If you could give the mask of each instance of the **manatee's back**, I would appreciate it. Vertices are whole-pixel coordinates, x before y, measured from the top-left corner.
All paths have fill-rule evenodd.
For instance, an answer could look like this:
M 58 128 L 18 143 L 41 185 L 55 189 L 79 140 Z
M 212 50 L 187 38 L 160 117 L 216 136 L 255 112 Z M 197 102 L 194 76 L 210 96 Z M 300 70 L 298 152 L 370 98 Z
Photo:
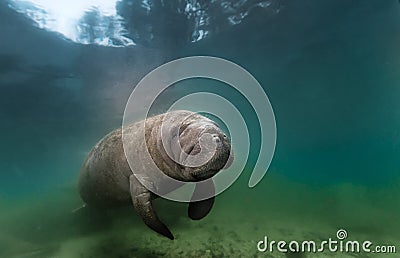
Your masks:
M 131 201 L 129 177 L 133 174 L 126 159 L 122 141 L 122 129 L 120 128 L 105 136 L 91 151 L 88 155 L 81 169 L 78 186 L 79 193 L 86 204 L 94 206 L 113 206 L 126 204 Z M 159 130 L 165 114 L 162 114 L 146 119 L 146 128 L 143 127 L 143 120 L 124 127 L 124 135 L 129 143 L 127 153 L 132 156 L 130 162 L 137 169 L 136 176 L 142 176 L 147 178 L 156 185 L 158 181 L 162 179 L 156 171 L 150 164 L 149 157 L 145 153 L 146 147 L 151 154 L 151 158 L 164 173 L 173 177 L 179 173 L 173 170 L 177 167 L 173 161 L 166 158 L 166 155 L 161 155 L 161 151 L 162 147 L 159 143 Z M 178 120 L 182 117 L 186 117 L 194 113 L 187 111 L 174 111 L 169 114 Z M 172 164 L 166 165 L 167 161 Z M 146 144 L 145 138 L 148 140 Z
M 96 146 L 90 151 L 83 164 L 80 172 L 78 184 L 78 190 L 81 197 L 86 204 L 90 206 L 114 206 L 126 204 L 131 201 L 131 198 L 129 190 L 129 177 L 131 173 L 130 169 L 124 154 L 122 142 L 122 133 L 121 129 L 117 129 L 106 136 L 96 144 Z

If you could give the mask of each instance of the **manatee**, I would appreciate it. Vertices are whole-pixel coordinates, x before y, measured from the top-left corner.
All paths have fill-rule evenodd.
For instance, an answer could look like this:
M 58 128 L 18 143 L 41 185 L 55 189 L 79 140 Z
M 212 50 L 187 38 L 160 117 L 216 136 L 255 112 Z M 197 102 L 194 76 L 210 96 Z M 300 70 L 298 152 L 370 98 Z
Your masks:
M 211 178 L 222 169 L 227 167 L 232 163 L 233 157 L 230 140 L 215 122 L 199 114 L 183 110 L 178 110 L 150 117 L 143 121 L 135 122 L 113 131 L 100 140 L 88 154 L 81 168 L 78 183 L 78 191 L 86 206 L 99 208 L 112 207 L 131 204 L 147 226 L 162 235 L 172 240 L 174 236 L 165 224 L 158 217 L 151 202 L 160 196 L 149 190 L 147 183 L 152 186 L 161 187 L 160 172 L 155 171 L 154 163 L 162 174 L 182 182 L 197 182 L 189 205 L 188 214 L 191 219 L 197 220 L 206 216 L 213 206 L 215 189 Z M 207 154 L 211 157 L 203 164 L 194 165 L 200 153 Z M 145 147 L 153 160 L 152 167 L 143 155 Z M 181 185 L 175 184 L 165 187 L 165 193 L 172 191 Z M 132 149 L 126 153 L 134 154 L 129 163 L 125 154 L 127 147 Z M 206 153 L 209 149 L 207 144 L 211 144 L 214 148 L 212 153 Z M 212 193 L 205 198 L 200 198 L 203 192 Z M 125 150 L 122 140 L 124 136 Z M 192 163 L 188 162 L 192 158 Z

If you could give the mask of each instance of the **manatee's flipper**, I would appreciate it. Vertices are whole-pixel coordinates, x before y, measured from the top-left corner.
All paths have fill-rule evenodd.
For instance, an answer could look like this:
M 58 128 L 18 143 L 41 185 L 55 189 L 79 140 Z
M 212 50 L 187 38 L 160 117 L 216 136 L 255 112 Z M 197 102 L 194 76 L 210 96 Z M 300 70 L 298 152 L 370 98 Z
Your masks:
M 210 211 L 213 205 L 214 201 L 215 189 L 213 181 L 211 179 L 202 182 L 198 182 L 196 185 L 194 192 L 192 196 L 192 199 L 197 199 L 203 196 L 208 196 L 212 195 L 212 197 L 211 198 L 199 201 L 190 202 L 189 204 L 188 215 L 191 219 L 196 220 L 198 220 L 204 218 Z
M 135 209 L 146 225 L 158 233 L 172 240 L 175 239 L 173 235 L 170 231 L 165 224 L 160 221 L 152 206 L 152 195 L 150 191 L 145 188 L 137 179 L 134 175 L 130 175 L 130 188 L 131 196 L 133 203 Z

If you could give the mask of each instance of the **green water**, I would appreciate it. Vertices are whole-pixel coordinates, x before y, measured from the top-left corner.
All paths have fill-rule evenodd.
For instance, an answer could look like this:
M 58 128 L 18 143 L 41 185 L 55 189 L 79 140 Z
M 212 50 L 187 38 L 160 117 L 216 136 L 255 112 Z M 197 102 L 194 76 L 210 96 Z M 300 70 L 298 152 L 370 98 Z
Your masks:
M 271 171 L 270 176 L 253 190 L 246 188 L 244 180 L 239 180 L 227 191 L 217 198 L 212 212 L 202 221 L 191 221 L 187 216 L 187 204 L 158 200 L 154 203 L 159 215 L 170 228 L 176 238 L 174 242 L 159 236 L 147 228 L 131 207 L 115 210 L 104 210 L 100 212 L 93 212 L 82 210 L 72 211 L 81 204 L 74 186 L 60 188 L 55 192 L 49 192 L 40 196 L 33 196 L 17 203 L 8 203 L 2 200 L 2 214 L 0 218 L 2 225 L 1 243 L 2 257 L 153 257 L 157 256 L 170 257 L 302 257 L 350 257 L 350 254 L 335 252 L 285 254 L 277 251 L 262 253 L 257 251 L 256 244 L 266 236 L 274 240 L 296 241 L 311 240 L 318 242 L 336 237 L 336 231 L 343 228 L 347 231 L 349 240 L 370 241 L 377 245 L 397 245 L 400 236 L 398 215 L 400 208 L 398 201 L 399 182 L 393 184 L 384 188 L 380 187 L 370 188 L 349 183 L 333 185 L 329 187 L 310 186 L 279 176 L 277 171 Z M 396 254 L 376 254 L 354 253 L 352 257 L 396 257 Z
M 0 42 L 0 155 L 0 257 L 398 257 L 400 250 L 400 158 L 400 6 L 397 1 L 313 1 L 302 4 L 285 2 L 286 7 L 272 19 L 259 10 L 232 29 L 224 30 L 209 39 L 181 46 L 116 48 L 78 45 L 61 39 L 56 35 L 33 27 L 4 4 L 0 5 L 0 33 L 7 36 Z M 187 204 L 158 199 L 154 203 L 159 216 L 169 227 L 177 239 L 171 241 L 156 234 L 145 226 L 132 207 L 97 211 L 78 209 L 82 204 L 76 189 L 78 171 L 87 153 L 105 134 L 121 125 L 124 107 L 134 85 L 153 68 L 176 58 L 194 55 L 210 55 L 228 59 L 247 69 L 262 85 L 274 109 L 277 127 L 276 151 L 268 173 L 255 188 L 248 188 L 247 184 L 256 160 L 260 142 L 255 113 L 237 92 L 226 90 L 206 81 L 184 82 L 165 94 L 162 104 L 193 91 L 209 91 L 230 97 L 246 117 L 250 130 L 251 149 L 246 169 L 230 188 L 218 196 L 210 215 L 199 221 L 191 221 L 187 216 Z M 371 241 L 373 245 L 394 246 L 397 253 L 385 254 L 370 253 L 318 252 L 259 252 L 256 244 L 266 236 L 271 240 L 322 242 L 330 238 L 337 240 L 336 234 L 339 229 L 347 230 L 347 240 Z

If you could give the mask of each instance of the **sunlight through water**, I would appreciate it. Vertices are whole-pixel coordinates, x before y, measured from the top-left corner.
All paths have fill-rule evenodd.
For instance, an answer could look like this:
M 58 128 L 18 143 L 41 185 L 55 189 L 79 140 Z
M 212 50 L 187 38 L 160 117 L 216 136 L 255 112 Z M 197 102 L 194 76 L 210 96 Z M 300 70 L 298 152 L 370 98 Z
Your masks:
M 39 28 L 60 33 L 66 38 L 78 43 L 89 44 L 94 43 L 94 44 L 114 46 L 123 45 L 134 45 L 133 40 L 125 36 L 126 32 L 122 22 L 122 18 L 117 14 L 116 7 L 117 0 L 88 0 L 84 1 L 80 0 L 58 1 L 50 0 L 32 0 L 28 1 L 12 0 L 9 6 L 21 13 L 23 13 L 34 21 Z
M 155 47 L 159 47 L 183 44 L 202 40 L 240 23 L 249 16 L 256 9 L 267 11 L 262 15 L 269 15 L 279 13 L 282 0 L 216 0 L 212 1 L 186 0 L 167 1 L 161 0 L 74 0 L 65 1 L 59 0 L 8 0 L 9 7 L 31 19 L 35 26 L 45 30 L 58 33 L 64 38 L 73 42 L 84 44 L 92 44 L 115 47 L 124 46 L 130 46 L 138 44 Z

